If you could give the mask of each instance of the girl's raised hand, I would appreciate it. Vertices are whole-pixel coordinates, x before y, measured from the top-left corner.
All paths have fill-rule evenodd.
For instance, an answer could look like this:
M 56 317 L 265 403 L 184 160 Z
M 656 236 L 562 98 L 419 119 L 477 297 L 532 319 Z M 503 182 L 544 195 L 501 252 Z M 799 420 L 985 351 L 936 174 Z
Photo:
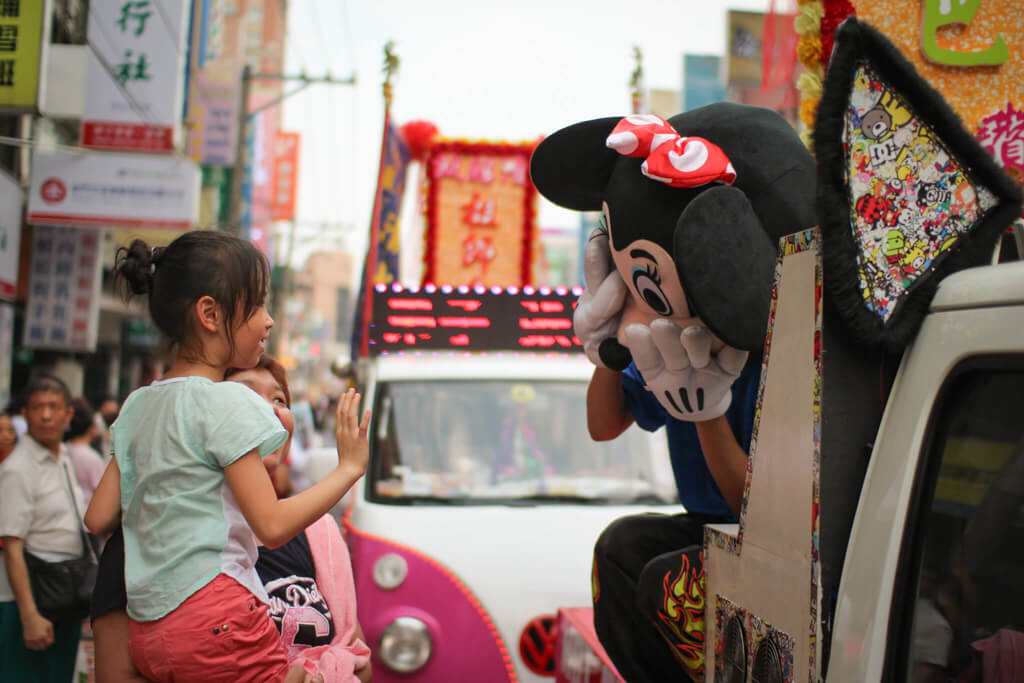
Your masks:
M 362 419 L 359 419 L 359 408 L 361 396 L 351 388 L 339 398 L 336 413 L 336 429 L 337 449 L 339 460 L 338 468 L 346 468 L 361 475 L 365 472 L 368 462 L 368 428 L 371 412 L 367 409 L 363 414 Z

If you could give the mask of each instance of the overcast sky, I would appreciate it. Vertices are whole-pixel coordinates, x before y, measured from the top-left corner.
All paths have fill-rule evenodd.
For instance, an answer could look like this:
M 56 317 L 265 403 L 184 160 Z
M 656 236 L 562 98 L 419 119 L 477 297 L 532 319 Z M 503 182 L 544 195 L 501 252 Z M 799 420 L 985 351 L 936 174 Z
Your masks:
M 383 116 L 381 88 L 384 43 L 392 39 L 401 63 L 395 86 L 392 116 L 399 124 L 419 118 L 433 122 L 446 137 L 517 141 L 533 139 L 580 120 L 629 113 L 629 78 L 634 66 L 632 46 L 642 49 L 645 86 L 649 88 L 681 89 L 683 53 L 724 55 L 726 10 L 731 9 L 766 11 L 770 0 L 636 0 L 632 2 L 597 0 L 516 0 L 507 3 L 455 0 L 290 0 L 286 70 L 314 75 L 356 76 L 356 86 L 315 85 L 285 101 L 284 128 L 302 133 L 298 205 L 299 225 L 298 263 L 315 245 L 325 243 L 309 225 L 323 221 L 350 226 L 343 243 L 360 254 L 365 247 L 376 180 Z M 575 217 L 544 202 L 539 213 L 540 225 L 568 225 Z

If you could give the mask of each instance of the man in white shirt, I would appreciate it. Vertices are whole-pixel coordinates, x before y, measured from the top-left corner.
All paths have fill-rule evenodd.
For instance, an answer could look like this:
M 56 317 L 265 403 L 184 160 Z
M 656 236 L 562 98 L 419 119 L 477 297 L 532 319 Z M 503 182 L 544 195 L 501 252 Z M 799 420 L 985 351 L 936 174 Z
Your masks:
M 23 552 L 27 551 L 47 561 L 58 561 L 80 557 L 83 551 L 81 530 L 82 498 L 73 470 L 70 455 L 61 440 L 73 414 L 70 394 L 65 384 L 55 377 L 43 375 L 30 380 L 22 410 L 27 423 L 27 432 L 7 459 L 0 463 L 0 535 L 3 541 L 3 562 L 0 566 L 0 681 L 52 681 L 67 683 L 73 676 L 82 620 L 54 623 L 40 614 L 33 597 Z

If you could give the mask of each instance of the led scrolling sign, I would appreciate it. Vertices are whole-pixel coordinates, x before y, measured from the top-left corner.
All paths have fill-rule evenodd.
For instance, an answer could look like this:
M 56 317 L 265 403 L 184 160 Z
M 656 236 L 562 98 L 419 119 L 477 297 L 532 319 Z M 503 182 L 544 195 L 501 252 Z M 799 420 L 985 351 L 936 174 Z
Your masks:
M 422 288 L 406 288 L 396 284 L 375 286 L 369 335 L 369 353 L 373 355 L 402 351 L 431 351 L 444 350 L 481 351 L 582 352 L 582 346 L 572 329 L 572 314 L 577 299 L 582 292 L 581 288 L 483 287 L 428 285 Z

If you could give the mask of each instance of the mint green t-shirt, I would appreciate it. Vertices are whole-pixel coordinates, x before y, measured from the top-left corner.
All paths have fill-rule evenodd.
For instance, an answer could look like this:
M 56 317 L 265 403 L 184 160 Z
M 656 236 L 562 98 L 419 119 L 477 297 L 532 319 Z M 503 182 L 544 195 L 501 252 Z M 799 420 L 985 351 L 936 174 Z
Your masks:
M 269 600 L 253 566 L 257 555 L 253 535 L 225 481 L 224 468 L 256 448 L 262 458 L 277 449 L 288 437 L 270 405 L 247 386 L 232 382 L 214 382 L 204 378 L 192 377 L 155 382 L 132 393 L 126 400 L 110 432 L 120 473 L 121 503 L 125 545 L 125 573 L 129 615 L 136 621 L 150 621 L 162 618 L 222 572 L 232 576 L 265 602 Z

